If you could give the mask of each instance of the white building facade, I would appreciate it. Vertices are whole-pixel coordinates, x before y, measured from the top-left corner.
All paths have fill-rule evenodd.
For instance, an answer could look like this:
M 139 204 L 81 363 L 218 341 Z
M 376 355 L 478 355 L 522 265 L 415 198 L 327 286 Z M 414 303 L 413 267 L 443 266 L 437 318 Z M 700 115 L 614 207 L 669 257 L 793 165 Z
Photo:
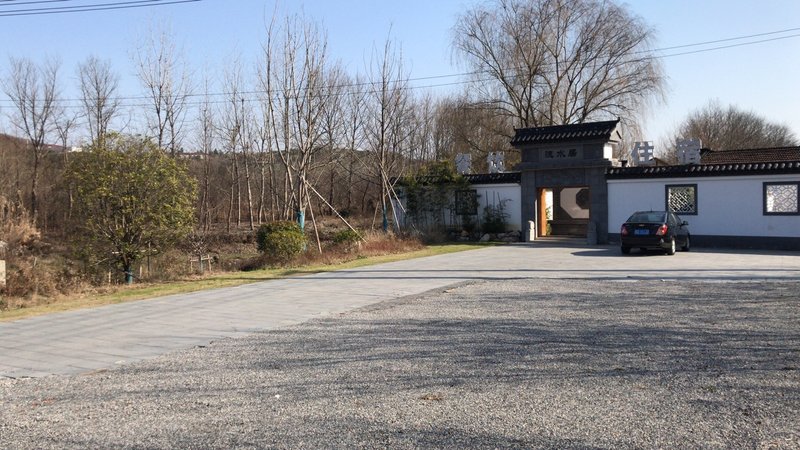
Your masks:
M 608 190 L 608 224 L 610 241 L 618 243 L 620 226 L 634 211 L 660 210 L 671 209 L 688 222 L 693 245 L 717 247 L 800 250 L 800 205 L 797 200 L 800 189 L 800 162 L 778 162 L 774 163 L 699 165 L 623 168 L 610 169 L 607 174 Z

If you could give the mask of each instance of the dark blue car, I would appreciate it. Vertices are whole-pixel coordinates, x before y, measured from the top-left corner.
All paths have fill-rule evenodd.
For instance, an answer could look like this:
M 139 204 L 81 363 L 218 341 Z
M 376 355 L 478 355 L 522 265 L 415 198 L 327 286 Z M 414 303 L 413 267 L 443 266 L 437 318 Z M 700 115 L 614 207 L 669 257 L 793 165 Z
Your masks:
M 632 214 L 620 228 L 621 244 L 621 250 L 622 254 L 628 254 L 632 248 L 638 248 L 643 251 L 650 250 L 660 250 L 669 255 L 674 255 L 678 247 L 685 251 L 690 251 L 690 235 L 687 222 L 680 219 L 677 215 L 670 211 L 640 211 Z

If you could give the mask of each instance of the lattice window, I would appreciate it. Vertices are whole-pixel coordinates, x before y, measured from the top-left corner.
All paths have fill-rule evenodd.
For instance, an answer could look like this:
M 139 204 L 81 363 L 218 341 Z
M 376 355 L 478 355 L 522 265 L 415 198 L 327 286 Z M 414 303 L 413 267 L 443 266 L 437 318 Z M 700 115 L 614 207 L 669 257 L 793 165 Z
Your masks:
M 688 215 L 697 214 L 698 210 L 697 193 L 697 185 L 666 185 L 666 205 L 667 209 L 672 211 L 677 214 Z
M 798 200 L 798 192 L 800 183 L 764 183 L 764 214 L 782 214 L 786 215 L 799 214 L 800 212 Z
M 476 190 L 459 190 L 455 192 L 455 212 L 459 215 L 476 215 L 478 204 Z

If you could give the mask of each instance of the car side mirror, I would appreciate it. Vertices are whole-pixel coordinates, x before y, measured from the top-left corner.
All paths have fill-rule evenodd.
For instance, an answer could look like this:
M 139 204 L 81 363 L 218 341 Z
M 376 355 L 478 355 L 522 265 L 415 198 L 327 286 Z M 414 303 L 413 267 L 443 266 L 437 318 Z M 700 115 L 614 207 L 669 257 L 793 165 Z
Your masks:
M 689 225 L 687 221 L 685 221 L 685 220 L 681 222 L 681 226 L 687 226 Z

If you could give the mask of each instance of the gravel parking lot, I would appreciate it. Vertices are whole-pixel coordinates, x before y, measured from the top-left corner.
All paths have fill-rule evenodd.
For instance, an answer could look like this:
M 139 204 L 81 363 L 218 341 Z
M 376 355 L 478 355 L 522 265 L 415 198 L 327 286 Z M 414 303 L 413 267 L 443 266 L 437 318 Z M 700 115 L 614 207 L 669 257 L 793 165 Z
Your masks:
M 481 281 L 244 337 L 222 341 L 111 370 L 71 376 L 0 380 L 0 448 L 400 448 L 423 447 L 458 448 L 798 448 L 800 437 L 800 282 L 632 281 L 531 279 Z

